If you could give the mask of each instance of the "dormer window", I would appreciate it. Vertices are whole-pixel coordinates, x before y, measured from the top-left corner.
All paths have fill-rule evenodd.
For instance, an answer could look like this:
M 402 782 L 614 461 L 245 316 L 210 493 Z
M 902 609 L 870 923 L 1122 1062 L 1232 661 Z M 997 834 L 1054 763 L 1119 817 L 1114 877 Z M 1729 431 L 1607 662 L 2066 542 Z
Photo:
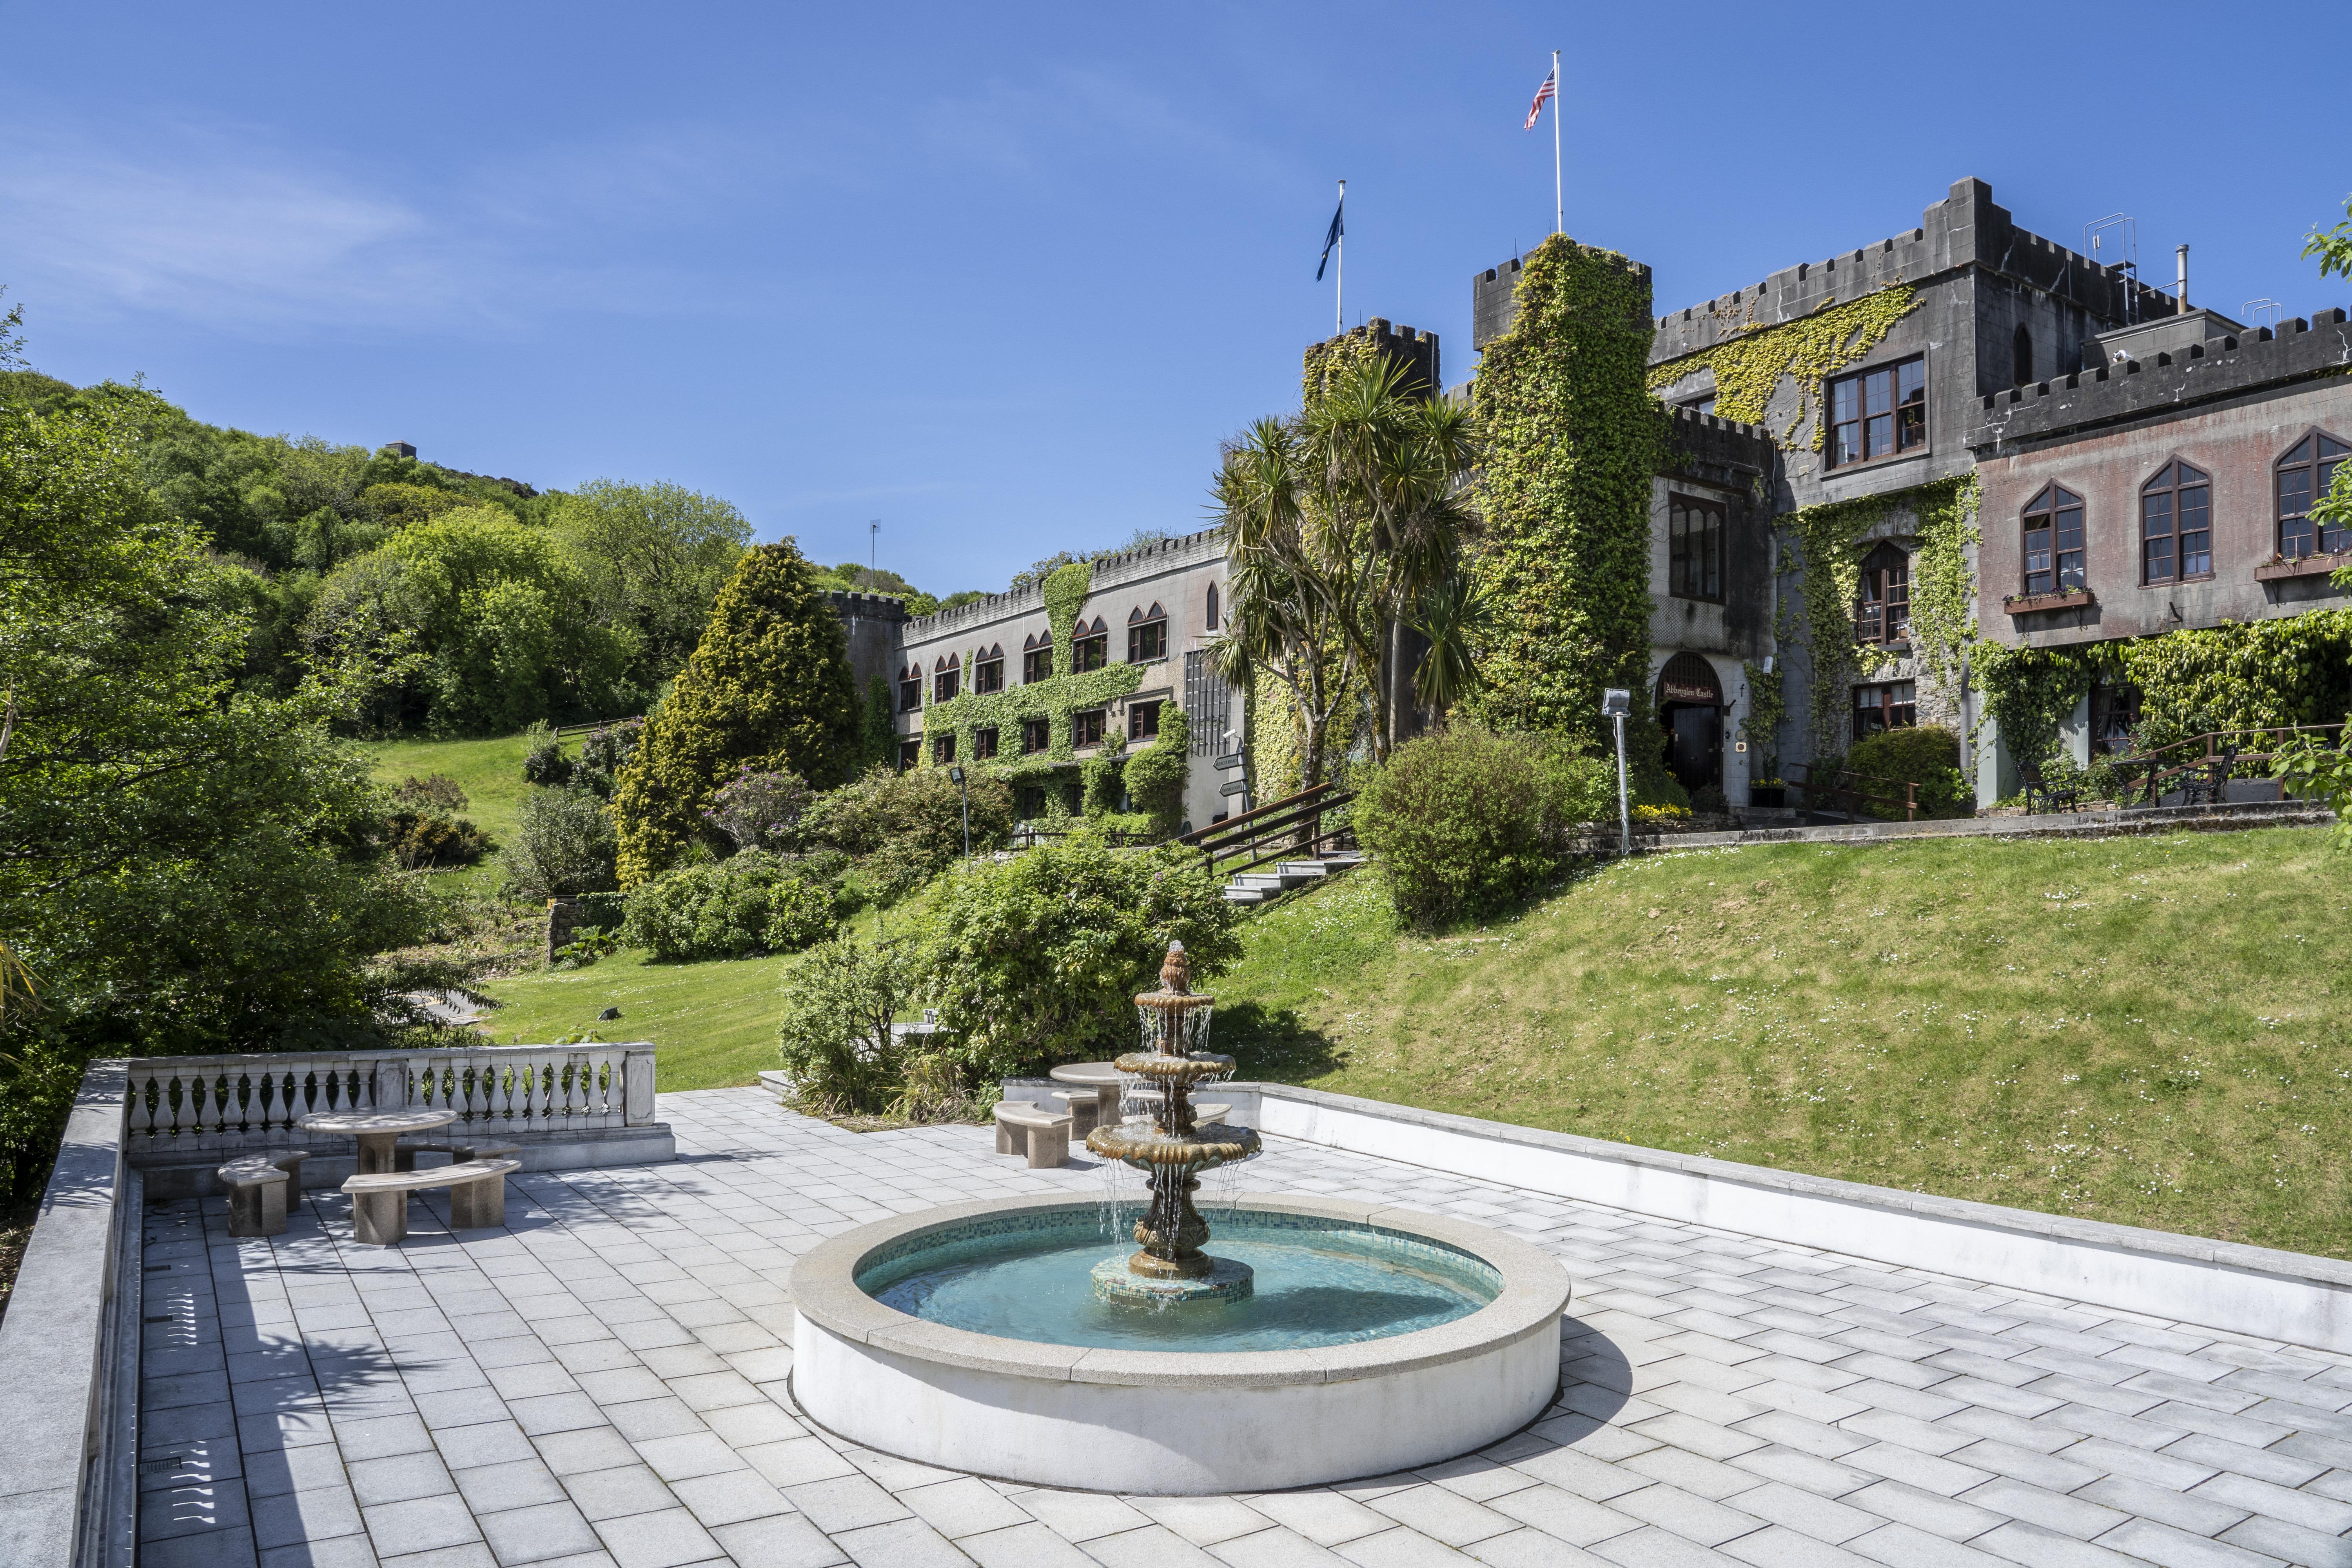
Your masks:
M 2028 505 L 2023 514 L 2023 590 L 2029 595 L 2071 591 L 2085 586 L 2084 503 L 2081 497 L 2054 484 L 2044 488 Z
M 1072 673 L 1082 673 L 1104 668 L 1108 662 L 1108 635 L 1106 623 L 1097 616 L 1091 624 L 1081 621 L 1073 628 Z
M 1130 612 L 1129 633 L 1128 663 L 1142 663 L 1164 659 L 1167 656 L 1166 616 L 1161 605 L 1155 602 L 1147 610 L 1139 608 Z
M 1855 616 L 1855 641 L 1867 646 L 1889 646 L 1907 643 L 1909 625 L 1908 554 L 1893 544 L 1881 544 L 1868 554 L 1862 564 Z

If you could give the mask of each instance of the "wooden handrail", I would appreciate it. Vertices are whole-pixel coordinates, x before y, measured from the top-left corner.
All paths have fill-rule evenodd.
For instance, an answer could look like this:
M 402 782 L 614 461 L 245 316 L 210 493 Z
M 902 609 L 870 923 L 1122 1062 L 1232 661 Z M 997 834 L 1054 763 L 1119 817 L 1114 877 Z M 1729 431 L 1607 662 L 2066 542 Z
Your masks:
M 2251 727 L 2219 730 L 2184 738 L 2149 751 L 2110 759 L 2116 763 L 2152 761 L 2168 752 L 2202 742 L 2205 748 L 2203 757 L 2209 760 L 2220 754 L 2215 742 L 2225 738 L 2247 736 L 2287 735 L 2343 730 L 2343 721 L 2333 723 L 2259 728 Z M 2240 757 L 2250 757 L 2257 754 L 2242 752 Z M 2270 753 L 2260 753 L 2265 761 Z
M 554 731 L 555 738 L 560 741 L 574 735 L 583 735 L 598 730 L 610 728 L 625 723 L 642 721 L 644 715 L 636 715 L 559 727 Z
M 1329 783 L 1323 783 L 1195 830 L 1178 838 L 1175 842 L 1189 846 L 1200 846 L 1210 838 L 1229 833 L 1276 811 L 1292 808 L 1334 791 L 1339 786 Z

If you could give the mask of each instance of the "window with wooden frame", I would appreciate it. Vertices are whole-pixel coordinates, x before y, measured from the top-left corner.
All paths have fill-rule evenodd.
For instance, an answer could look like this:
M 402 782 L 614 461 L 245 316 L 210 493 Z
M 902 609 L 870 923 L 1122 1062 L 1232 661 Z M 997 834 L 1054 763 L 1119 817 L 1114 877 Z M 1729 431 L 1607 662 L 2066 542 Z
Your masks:
M 956 759 L 956 736 L 951 732 L 933 737 L 931 744 L 932 760 L 935 765 L 951 764 Z
M 898 771 L 902 773 L 919 765 L 920 759 L 920 742 L 915 738 L 902 741 L 899 747 Z
M 1024 684 L 1036 684 L 1053 677 L 1052 647 L 1050 633 L 1024 637 Z
M 975 761 L 994 759 L 997 755 L 999 748 L 999 730 L 994 727 L 975 728 L 974 734 L 973 755 Z
M 1213 583 L 1207 587 L 1205 598 L 1205 629 L 1212 632 L 1218 630 L 1220 626 L 1220 588 Z
M 1106 623 L 1098 616 L 1090 625 L 1082 621 L 1073 627 L 1072 673 L 1082 673 L 1105 668 L 1108 662 L 1108 637 Z
M 2084 502 L 2081 497 L 2055 484 L 2045 486 L 2027 505 L 2022 514 L 2023 591 L 2027 595 L 2066 592 L 2085 586 Z
M 993 646 L 975 655 L 972 674 L 972 689 L 975 693 L 983 694 L 1000 691 L 1003 687 L 1004 658 L 1001 646 Z
M 1913 727 L 1916 724 L 1916 684 L 1910 680 L 1853 687 L 1853 741 L 1857 742 L 1890 729 Z
M 1098 745 L 1105 735 L 1107 710 L 1102 708 L 1075 712 L 1072 717 L 1072 741 L 1074 748 Z
M 1870 647 L 1907 644 L 1909 628 L 1909 554 L 1892 543 L 1882 543 L 1868 553 L 1861 565 L 1855 611 L 1855 641 Z
M 2177 459 L 2168 463 L 2141 489 L 2143 583 L 2150 584 L 2211 575 L 2210 477 L 2205 472 Z
M 1167 658 L 1167 631 L 1165 612 L 1156 601 L 1146 610 L 1139 608 L 1130 611 L 1127 662 L 1139 663 L 1158 661 Z
M 1720 603 L 1723 598 L 1723 559 L 1727 508 L 1719 501 L 1676 494 L 1669 496 L 1669 593 L 1675 597 Z
M 1050 744 L 1049 721 L 1042 718 L 1034 718 L 1022 721 L 1022 752 L 1025 756 L 1045 752 Z
M 1927 427 L 1923 357 L 1829 381 L 1827 388 L 1828 419 L 1827 461 L 1832 468 L 1883 459 L 1926 447 Z
M 957 696 L 961 679 L 961 659 L 953 655 L 942 656 L 936 663 L 932 679 L 934 703 L 945 703 Z
M 919 663 L 901 669 L 898 679 L 898 708 L 901 712 L 918 711 L 922 705 L 922 675 Z
M 1156 737 L 1159 733 L 1162 703 L 1159 700 L 1130 702 L 1128 710 L 1128 736 L 1130 741 L 1143 740 Z
M 2339 524 L 2320 525 L 2309 514 L 2312 504 L 2327 494 L 2340 462 L 2352 453 L 2352 447 L 2319 431 L 2309 434 L 2276 463 L 2274 483 L 2279 554 L 2291 560 L 2352 550 L 2352 530 Z
M 2135 751 L 2134 735 L 2141 721 L 2142 698 L 2138 689 L 2127 683 L 2096 682 L 2091 689 L 2091 752 L 2097 756 L 2131 754 Z

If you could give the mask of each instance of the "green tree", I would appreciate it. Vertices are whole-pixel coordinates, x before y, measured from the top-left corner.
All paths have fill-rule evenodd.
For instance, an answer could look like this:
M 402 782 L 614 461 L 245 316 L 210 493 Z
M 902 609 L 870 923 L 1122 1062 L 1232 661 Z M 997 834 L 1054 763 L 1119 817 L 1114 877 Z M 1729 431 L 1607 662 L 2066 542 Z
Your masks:
M 425 661 L 410 685 L 402 715 L 436 735 L 512 732 L 536 719 L 599 716 L 626 704 L 626 672 L 636 647 L 629 629 L 601 625 L 583 613 L 585 591 L 548 534 L 496 508 L 472 505 L 407 525 L 378 550 L 341 566 L 322 588 L 307 634 L 314 644 L 357 638 L 382 643 L 394 631 L 407 631 Z
M 899 742 L 896 726 L 892 684 L 887 676 L 877 674 L 868 682 L 862 715 L 862 762 L 867 766 L 896 766 Z
M 840 780 L 856 757 L 860 724 L 841 625 L 793 542 L 787 541 L 748 550 L 718 597 L 699 641 L 615 787 L 614 806 L 620 839 L 619 879 L 624 889 L 635 887 L 666 867 L 704 827 L 715 791 L 749 763 L 762 771 L 789 771 L 820 787 Z
M 633 673 L 638 684 L 648 690 L 676 675 L 690 656 L 716 599 L 751 538 L 751 523 L 732 503 L 670 483 L 637 484 L 599 479 L 561 500 L 551 529 L 584 587 L 594 615 L 606 626 L 625 630 L 636 639 L 638 652 Z
M 2322 279 L 2336 274 L 2352 278 L 2352 197 L 2347 197 L 2346 205 L 2347 219 L 2324 231 L 2315 226 L 2306 237 L 2306 244 L 2301 254 L 2304 258 L 2318 257 Z
M 383 802 L 364 764 L 326 733 L 341 693 L 320 683 L 286 699 L 237 688 L 250 623 L 215 585 L 207 539 L 149 489 L 137 456 L 139 410 L 126 398 L 43 415 L 0 407 L 0 691 L 5 691 L 6 743 L 0 759 L 0 931 L 41 985 L 42 1013 L 13 1035 L 0 1070 L 0 1155 L 20 1185 L 37 1167 L 81 1064 L 95 1051 L 257 1050 L 366 1038 L 402 978 L 369 957 L 420 940 L 425 921 L 420 895 L 373 858 L 370 846 Z
M 898 1092 L 902 1055 L 890 1026 L 914 997 L 917 974 L 911 945 L 903 940 L 866 945 L 845 937 L 821 943 L 785 971 L 779 1058 L 800 1105 L 821 1114 L 872 1113 L 883 1110 Z

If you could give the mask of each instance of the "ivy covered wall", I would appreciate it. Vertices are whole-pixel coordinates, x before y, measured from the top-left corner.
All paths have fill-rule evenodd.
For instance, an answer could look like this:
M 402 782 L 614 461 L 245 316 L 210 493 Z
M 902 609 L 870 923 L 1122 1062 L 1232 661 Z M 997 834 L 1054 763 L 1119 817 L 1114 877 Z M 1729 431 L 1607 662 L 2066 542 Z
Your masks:
M 1494 610 L 1477 653 L 1486 687 L 1467 706 L 1475 717 L 1496 727 L 1559 730 L 1599 739 L 1601 692 L 1611 686 L 1632 689 L 1637 709 L 1636 757 L 1654 756 L 1658 748 L 1647 680 L 1652 605 L 1649 572 L 1651 484 L 1665 458 L 1663 414 L 1644 382 L 1652 333 L 1649 270 L 1622 256 L 1554 235 L 1525 258 L 1512 329 L 1486 344 L 1474 395 L 1489 447 L 1476 484 L 1486 532 L 1475 550 L 1473 569 Z

